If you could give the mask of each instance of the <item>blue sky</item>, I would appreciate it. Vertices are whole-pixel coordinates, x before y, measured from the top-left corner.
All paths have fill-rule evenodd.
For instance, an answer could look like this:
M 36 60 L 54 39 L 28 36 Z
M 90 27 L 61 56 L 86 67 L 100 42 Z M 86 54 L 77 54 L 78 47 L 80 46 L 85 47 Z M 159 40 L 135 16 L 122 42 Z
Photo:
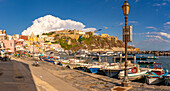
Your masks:
M 124 26 L 124 16 L 122 12 L 122 8 L 121 7 L 125 0 L 0 0 L 0 29 L 6 30 L 9 35 L 17 34 L 21 34 L 25 30 L 32 25 L 34 20 L 47 15 L 51 15 L 59 18 L 63 20 L 70 19 L 74 21 L 80 22 L 84 24 L 85 28 L 89 28 L 104 29 L 96 33 L 100 34 L 103 33 L 107 33 L 110 35 L 118 37 L 119 40 L 122 40 L 122 26 Z M 131 7 L 130 9 L 130 13 L 128 17 L 128 24 L 133 26 L 133 42 L 128 44 L 139 48 L 142 50 L 170 50 L 170 0 L 128 0 Z

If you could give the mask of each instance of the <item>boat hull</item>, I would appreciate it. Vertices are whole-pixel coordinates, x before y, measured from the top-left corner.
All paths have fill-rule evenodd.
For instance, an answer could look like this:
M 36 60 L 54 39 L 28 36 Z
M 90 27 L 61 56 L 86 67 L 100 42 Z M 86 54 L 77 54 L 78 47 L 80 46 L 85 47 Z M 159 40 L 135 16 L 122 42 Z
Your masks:
M 164 79 L 162 78 L 150 78 L 146 77 L 146 83 L 150 85 L 153 85 L 158 84 L 164 81 Z
M 44 61 L 49 62 L 55 64 L 55 62 L 47 59 L 44 59 Z
M 170 85 L 170 76 L 166 77 L 164 77 L 165 85 L 168 85 L 166 86 Z
M 99 73 L 97 72 L 101 69 L 99 68 L 89 68 L 90 72 L 93 73 Z
M 144 72 L 132 73 L 128 73 L 128 76 L 129 80 L 138 80 L 144 77 L 144 76 L 147 71 L 142 71 Z M 124 78 L 124 71 L 120 73 L 119 74 L 119 78 L 122 79 Z
M 119 72 L 123 70 L 107 70 L 103 69 L 103 71 L 105 74 L 106 75 L 109 77 L 118 77 L 118 74 L 121 73 Z

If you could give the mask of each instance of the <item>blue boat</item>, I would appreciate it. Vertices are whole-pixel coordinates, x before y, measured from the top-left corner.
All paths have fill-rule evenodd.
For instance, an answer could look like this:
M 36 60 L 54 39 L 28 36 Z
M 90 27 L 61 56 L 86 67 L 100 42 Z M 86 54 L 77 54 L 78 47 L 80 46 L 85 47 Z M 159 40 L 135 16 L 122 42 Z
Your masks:
M 99 69 L 100 71 L 101 65 L 100 66 L 99 62 L 93 62 L 91 66 L 88 67 L 88 69 L 89 69 L 91 73 L 98 73 Z M 99 57 L 99 59 L 100 59 L 100 58 Z
M 90 72 L 93 73 L 99 73 L 97 72 L 101 69 L 99 68 L 89 68 Z
M 46 58 L 42 58 L 45 60 L 43 61 L 49 62 L 55 64 L 55 61 L 54 63 L 53 58 L 50 58 L 49 56 Z
M 48 59 L 44 59 L 44 61 L 49 62 L 55 64 L 54 61 Z

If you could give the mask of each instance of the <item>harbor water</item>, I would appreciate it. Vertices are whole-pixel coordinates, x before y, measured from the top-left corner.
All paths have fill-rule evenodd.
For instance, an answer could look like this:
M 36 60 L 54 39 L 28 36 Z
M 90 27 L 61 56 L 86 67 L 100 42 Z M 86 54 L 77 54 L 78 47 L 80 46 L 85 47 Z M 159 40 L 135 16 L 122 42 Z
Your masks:
M 152 61 L 156 63 L 162 63 L 163 64 L 163 68 L 169 70 L 170 72 L 170 56 L 159 56 L 158 55 L 159 59 L 154 59 L 140 60 L 136 60 L 136 62 L 143 61 Z M 105 58 L 107 57 L 103 57 L 101 58 L 102 62 L 107 62 L 111 63 L 115 61 L 114 60 L 113 61 L 114 57 L 109 57 Z M 155 56 L 152 54 L 136 54 L 136 56 Z M 130 56 L 132 56 L 131 54 Z M 132 62 L 133 62 L 133 61 L 132 60 Z
M 151 59 L 147 59 L 147 61 L 153 61 L 157 63 L 162 63 L 163 64 L 163 68 L 166 69 L 168 69 L 170 72 L 170 56 L 157 56 L 160 58 L 155 60 Z

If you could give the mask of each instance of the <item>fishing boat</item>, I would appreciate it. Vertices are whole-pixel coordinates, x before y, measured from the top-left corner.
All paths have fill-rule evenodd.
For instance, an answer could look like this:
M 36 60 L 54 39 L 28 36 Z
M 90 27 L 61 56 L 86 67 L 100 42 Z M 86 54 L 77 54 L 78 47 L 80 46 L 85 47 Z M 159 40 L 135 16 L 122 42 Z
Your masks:
M 46 57 L 48 58 L 43 58 L 43 61 L 49 62 L 55 64 L 55 62 L 52 58 Z
M 71 58 L 69 59 L 70 63 L 82 63 L 88 61 L 83 57 L 74 57 L 76 58 Z
M 167 72 L 164 76 L 164 81 L 166 86 L 170 85 L 170 73 Z
M 145 69 L 143 68 L 139 68 L 139 65 L 137 65 L 137 67 L 130 68 L 128 71 L 128 76 L 129 80 L 138 80 L 142 78 L 144 78 L 145 74 L 150 70 L 146 68 Z M 124 72 L 126 71 L 121 71 L 119 74 L 119 78 L 122 79 L 124 78 Z
M 146 83 L 149 84 L 158 84 L 164 81 L 163 77 L 165 73 L 165 71 L 163 69 L 162 63 L 154 63 L 154 66 L 152 70 L 151 68 L 151 71 L 146 73 L 145 77 L 146 75 Z
M 101 69 L 105 74 L 106 75 L 110 77 L 118 77 L 118 74 L 125 69 L 125 65 L 124 67 L 125 63 L 124 61 L 122 64 L 118 63 L 111 63 L 108 65 L 103 66 Z M 131 61 L 128 61 L 128 69 L 132 68 L 133 66 L 134 68 L 134 64 L 131 63 Z
M 91 65 L 88 67 L 87 68 L 89 69 L 91 73 L 98 73 L 98 72 L 102 66 L 102 65 L 99 64 L 99 62 L 93 62 L 92 65 Z
M 111 63 L 113 64 L 106 65 L 101 68 L 101 69 L 105 74 L 106 75 L 110 77 L 116 77 L 119 73 L 119 72 L 123 70 L 123 68 L 120 68 L 120 64 L 118 63 Z
M 155 56 L 148 56 L 147 59 L 159 59 L 159 57 Z

